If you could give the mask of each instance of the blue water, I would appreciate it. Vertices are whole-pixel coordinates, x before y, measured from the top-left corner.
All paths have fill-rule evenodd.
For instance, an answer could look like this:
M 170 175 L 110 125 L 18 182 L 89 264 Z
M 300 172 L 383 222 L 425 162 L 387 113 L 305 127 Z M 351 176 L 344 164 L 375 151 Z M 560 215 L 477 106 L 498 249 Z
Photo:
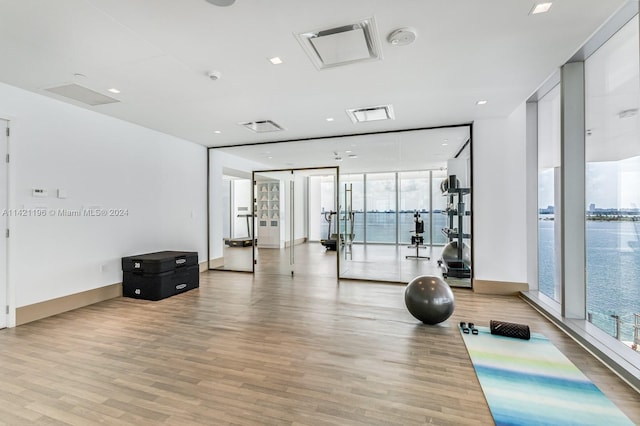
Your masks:
M 622 318 L 621 339 L 626 340 L 633 340 L 633 313 L 640 313 L 640 248 L 638 244 L 640 236 L 636 231 L 640 231 L 640 223 L 627 221 L 586 221 L 587 306 L 587 311 L 593 314 L 592 322 L 611 335 L 615 334 L 615 321 L 612 315 L 618 315 Z M 542 219 L 539 223 L 539 286 L 542 293 L 558 301 L 558 297 L 554 292 L 554 276 L 555 265 L 554 252 L 554 221 Z
M 396 235 L 395 212 L 367 212 L 366 216 L 367 220 L 367 229 L 366 239 L 368 243 L 396 243 Z M 399 244 L 410 244 L 412 232 L 415 229 L 413 212 L 400 212 L 398 216 L 399 224 Z M 433 245 L 445 245 L 448 241 L 440 230 L 446 226 L 447 217 L 439 212 L 433 212 Z M 364 242 L 364 212 L 355 212 L 354 217 L 354 226 L 355 242 Z M 429 244 L 429 240 L 431 233 L 429 227 L 430 213 L 425 212 L 421 212 L 420 215 L 425 224 L 423 236 L 425 244 Z M 321 232 L 322 238 L 326 238 L 328 231 L 328 224 L 321 215 L 319 219 L 321 222 Z M 332 232 L 335 233 L 335 222 L 332 226 Z

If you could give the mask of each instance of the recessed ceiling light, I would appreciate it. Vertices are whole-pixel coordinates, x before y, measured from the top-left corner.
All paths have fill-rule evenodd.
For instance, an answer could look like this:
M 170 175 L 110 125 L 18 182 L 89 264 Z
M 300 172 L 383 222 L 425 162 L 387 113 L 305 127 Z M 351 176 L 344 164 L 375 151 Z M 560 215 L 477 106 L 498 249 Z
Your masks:
M 341 162 L 343 160 L 342 157 L 337 156 L 333 159 L 335 159 L 335 161 Z
M 272 57 L 268 59 L 272 64 L 276 65 L 284 63 L 280 57 Z
M 328 117 L 330 118 L 326 118 L 327 123 L 328 122 L 330 122 L 334 121 L 334 118 Z
M 274 158 L 271 156 L 266 157 L 269 159 L 270 159 Z
M 107 90 L 110 92 L 116 94 L 120 93 L 120 90 L 119 90 L 115 88 L 111 88 Z
M 358 158 L 359 157 L 355 154 L 351 154 L 350 153 L 349 158 L 354 159 Z
M 443 146 L 448 146 L 448 143 L 445 142 L 445 143 L 440 144 Z
M 218 130 L 216 130 L 212 133 L 217 134 L 221 134 L 222 132 Z
M 347 150 L 344 152 L 348 154 L 351 153 L 353 152 L 350 150 Z
M 81 73 L 75 73 L 74 72 L 73 77 L 78 78 L 86 78 L 86 75 L 85 75 Z
M 476 105 L 484 105 L 488 103 L 488 101 L 486 100 L 480 100 L 476 102 Z
M 529 13 L 529 15 L 533 15 L 548 12 L 552 5 L 552 2 L 544 2 L 542 3 L 535 3 L 533 7 Z

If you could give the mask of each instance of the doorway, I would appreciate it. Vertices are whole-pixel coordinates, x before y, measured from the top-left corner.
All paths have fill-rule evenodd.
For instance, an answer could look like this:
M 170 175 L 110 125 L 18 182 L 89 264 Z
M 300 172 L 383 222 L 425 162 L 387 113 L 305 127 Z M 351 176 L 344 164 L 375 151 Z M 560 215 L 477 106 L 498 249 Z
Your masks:
M 339 279 L 339 261 L 342 247 L 328 244 L 325 240 L 321 239 L 319 230 L 325 217 L 324 212 L 336 211 L 337 203 L 338 167 L 268 170 L 253 171 L 254 194 L 253 215 L 255 220 L 253 237 L 256 242 L 253 250 L 255 274 L 267 274 L 283 276 L 308 276 Z M 319 204 L 316 196 L 310 197 L 311 193 L 317 193 L 318 179 L 325 180 L 323 199 Z M 330 220 L 338 220 L 336 215 L 329 215 Z M 337 221 L 333 226 L 338 227 Z

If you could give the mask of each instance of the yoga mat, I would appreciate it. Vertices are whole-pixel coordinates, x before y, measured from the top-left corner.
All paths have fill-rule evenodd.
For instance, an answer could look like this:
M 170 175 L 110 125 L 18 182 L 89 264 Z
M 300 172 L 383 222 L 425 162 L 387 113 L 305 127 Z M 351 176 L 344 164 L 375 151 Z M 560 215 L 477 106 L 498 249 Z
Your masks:
M 461 333 L 496 425 L 523 425 L 588 425 L 601 426 L 634 425 L 631 421 L 566 357 L 543 335 L 532 332 L 530 341 L 492 335 L 488 327 L 476 327 L 479 331 L 479 335 Z

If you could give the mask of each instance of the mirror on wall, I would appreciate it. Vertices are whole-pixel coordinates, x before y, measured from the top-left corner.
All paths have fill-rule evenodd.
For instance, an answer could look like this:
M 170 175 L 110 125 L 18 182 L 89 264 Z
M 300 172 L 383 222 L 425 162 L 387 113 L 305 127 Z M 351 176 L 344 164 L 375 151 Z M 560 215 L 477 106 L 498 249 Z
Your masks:
M 262 180 L 268 189 L 270 180 L 278 183 L 279 208 L 296 220 L 296 229 L 290 229 L 291 222 L 279 224 L 283 253 L 268 255 L 279 259 L 279 269 L 299 274 L 302 249 L 311 247 L 330 256 L 337 256 L 339 278 L 372 280 L 398 283 L 407 282 L 418 275 L 436 275 L 445 277 L 451 285 L 471 287 L 472 267 L 471 263 L 472 235 L 471 230 L 472 206 L 470 125 L 443 128 L 404 131 L 365 135 L 320 138 L 308 140 L 210 149 L 210 185 L 222 194 L 210 194 L 210 199 L 229 210 L 229 222 L 238 230 L 238 224 L 231 219 L 240 213 L 234 209 L 234 197 L 225 205 L 226 185 L 242 178 L 228 179 L 227 184 L 220 184 L 231 170 L 249 175 L 256 171 L 255 185 Z M 218 246 L 210 252 L 210 264 L 224 263 L 223 269 L 261 271 L 261 258 L 266 259 L 267 252 L 261 253 L 261 233 L 266 239 L 269 229 L 260 227 L 261 215 L 272 215 L 273 211 L 262 210 L 259 198 L 262 194 L 253 188 L 255 216 L 250 223 L 257 241 L 247 257 L 238 264 L 229 261 L 230 248 L 220 247 L 220 241 L 210 241 Z M 210 237 L 218 238 L 227 233 L 222 215 L 212 212 L 210 216 L 222 222 L 210 227 Z M 339 174 L 305 173 L 301 170 L 334 167 Z M 335 264 L 328 262 L 327 266 L 307 268 L 320 276 L 327 267 L 335 275 Z M 283 267 L 285 260 L 295 266 Z M 296 199 L 295 205 L 288 202 L 292 198 Z

